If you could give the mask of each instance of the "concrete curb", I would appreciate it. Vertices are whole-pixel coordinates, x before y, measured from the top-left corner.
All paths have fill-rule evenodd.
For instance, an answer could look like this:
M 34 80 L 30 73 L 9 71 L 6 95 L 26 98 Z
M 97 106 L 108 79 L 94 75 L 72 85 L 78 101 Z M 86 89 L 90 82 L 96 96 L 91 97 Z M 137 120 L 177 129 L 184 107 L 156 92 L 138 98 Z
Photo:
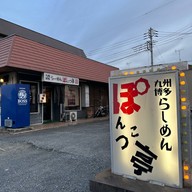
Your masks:
M 63 122 L 53 122 L 45 124 L 35 125 L 31 125 L 30 127 L 20 128 L 0 128 L 0 134 L 14 134 L 25 133 L 34 131 L 38 131 L 42 130 L 58 128 L 63 127 L 79 124 L 95 122 L 98 121 L 109 120 L 109 118 L 108 116 L 106 117 L 91 118 L 85 119 L 78 119 L 77 121 L 69 122 L 71 121 Z
M 117 175 L 113 174 L 109 168 L 108 170 L 104 170 L 104 171 L 97 174 L 93 180 L 90 180 L 90 191 L 93 192 L 139 192 L 191 192 L 192 189 L 188 188 L 181 188 L 183 189 L 174 188 L 166 186 L 162 186 L 143 181 L 130 179 Z

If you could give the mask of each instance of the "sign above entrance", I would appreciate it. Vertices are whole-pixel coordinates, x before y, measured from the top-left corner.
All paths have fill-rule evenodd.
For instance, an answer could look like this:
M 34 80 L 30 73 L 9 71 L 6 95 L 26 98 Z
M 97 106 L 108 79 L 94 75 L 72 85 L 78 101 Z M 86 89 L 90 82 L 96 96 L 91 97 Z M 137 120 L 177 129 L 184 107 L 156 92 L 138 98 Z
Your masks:
M 73 85 L 79 85 L 79 79 L 77 78 L 70 77 L 59 75 L 52 74 L 48 73 L 43 73 L 42 77 L 42 81 L 56 83 L 64 84 Z

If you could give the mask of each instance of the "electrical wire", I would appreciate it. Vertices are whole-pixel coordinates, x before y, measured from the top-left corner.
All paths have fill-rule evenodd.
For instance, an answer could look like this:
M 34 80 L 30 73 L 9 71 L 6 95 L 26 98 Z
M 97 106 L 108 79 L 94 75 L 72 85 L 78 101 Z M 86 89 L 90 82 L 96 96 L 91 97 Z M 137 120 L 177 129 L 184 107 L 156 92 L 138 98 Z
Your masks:
M 118 61 L 126 59 L 139 54 L 144 52 L 146 51 L 142 51 L 138 53 L 134 53 L 130 55 L 128 55 L 124 57 L 113 60 L 107 62 L 108 64 Z
M 91 56 L 97 54 L 101 52 L 107 52 L 117 48 L 122 47 L 133 44 L 140 42 L 142 39 L 143 41 L 143 35 L 138 35 L 140 36 L 133 37 L 129 39 L 123 40 L 119 42 L 117 42 L 113 44 L 109 45 L 99 48 L 92 50 L 87 53 L 88 56 Z
M 120 42 L 119 42 L 109 45 L 94 49 L 87 52 L 86 51 L 86 55 L 91 56 L 103 51 L 107 49 L 108 51 L 108 47 L 110 49 L 117 48 L 114 46 L 122 46 L 123 43 L 126 46 L 129 42 L 130 44 L 131 39 L 127 39 L 129 40 L 124 40 Z M 126 24 L 141 18 L 154 12 L 178 0 L 171 0 L 167 2 L 152 9 L 146 12 L 145 13 L 135 17 L 128 20 L 126 20 Z M 134 41 L 131 43 L 135 43 L 137 42 L 132 39 Z M 142 39 L 138 39 L 138 41 L 142 40 L 143 38 Z M 139 38 L 141 38 L 140 36 Z
M 99 55 L 98 59 L 101 60 L 105 60 L 108 64 L 128 59 L 128 58 L 133 57 L 141 53 L 143 53 L 147 51 L 146 46 L 147 45 L 143 43 L 143 44 L 133 47 L 129 46 L 135 44 L 138 42 L 142 42 L 144 41 L 143 37 L 139 36 L 136 36 L 129 39 L 124 40 L 107 46 L 93 50 L 89 53 L 93 56 Z M 173 42 L 184 39 L 184 38 L 189 37 L 192 33 L 192 25 L 187 25 L 178 30 L 174 32 L 172 32 L 158 31 L 158 37 L 159 37 L 158 41 L 154 44 L 154 48 L 157 47 L 168 45 Z M 163 54 L 157 54 L 156 49 L 154 49 L 155 55 L 158 55 L 155 57 L 159 57 L 157 56 Z M 159 51 L 158 48 L 157 51 Z M 137 49 L 138 46 L 138 51 Z

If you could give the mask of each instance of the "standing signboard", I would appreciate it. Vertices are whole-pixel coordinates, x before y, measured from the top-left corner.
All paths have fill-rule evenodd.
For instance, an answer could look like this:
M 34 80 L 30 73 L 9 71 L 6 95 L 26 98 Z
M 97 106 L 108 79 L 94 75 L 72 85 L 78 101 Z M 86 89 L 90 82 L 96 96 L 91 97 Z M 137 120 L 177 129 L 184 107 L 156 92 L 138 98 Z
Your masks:
M 180 122 L 179 95 L 178 72 L 174 71 L 175 72 L 161 72 L 140 74 L 129 76 L 111 77 L 109 82 L 110 100 L 110 121 L 111 143 L 111 152 L 112 172 L 125 177 L 132 178 L 175 187 L 182 188 L 182 170 L 180 138 Z

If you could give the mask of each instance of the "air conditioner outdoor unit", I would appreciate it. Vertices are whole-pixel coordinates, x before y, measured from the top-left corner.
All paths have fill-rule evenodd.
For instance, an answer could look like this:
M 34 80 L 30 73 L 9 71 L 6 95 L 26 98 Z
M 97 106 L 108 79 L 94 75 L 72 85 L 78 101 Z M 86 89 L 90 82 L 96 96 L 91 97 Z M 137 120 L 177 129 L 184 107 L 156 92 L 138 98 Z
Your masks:
M 69 115 L 69 120 L 72 121 L 77 121 L 77 112 L 73 111 L 75 112 L 70 112 Z

